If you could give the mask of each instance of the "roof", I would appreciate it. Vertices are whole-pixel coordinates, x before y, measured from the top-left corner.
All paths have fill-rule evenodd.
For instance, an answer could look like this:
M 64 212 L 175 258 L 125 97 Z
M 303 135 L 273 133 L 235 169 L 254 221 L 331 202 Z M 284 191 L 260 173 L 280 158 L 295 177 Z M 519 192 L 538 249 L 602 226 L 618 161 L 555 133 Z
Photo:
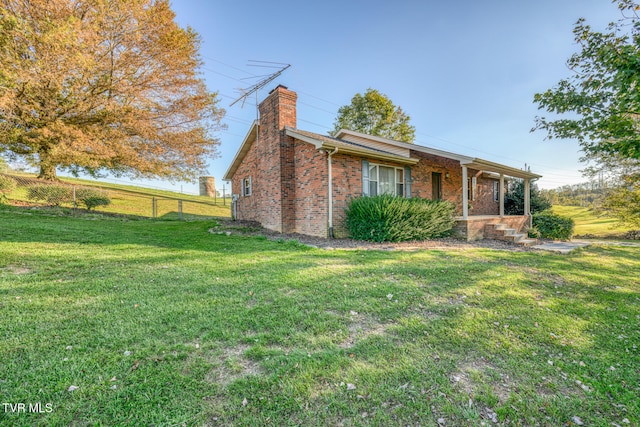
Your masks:
M 343 129 L 336 134 L 336 138 L 347 139 L 355 141 L 368 140 L 392 146 L 434 155 L 459 161 L 463 165 L 474 169 L 501 174 L 517 178 L 538 179 L 542 177 L 541 175 L 482 159 L 454 153 L 410 143 L 402 142 L 376 136 L 369 135 L 349 130 Z
M 392 152 L 350 141 L 292 128 L 285 126 L 285 133 L 299 140 L 315 145 L 316 149 L 368 157 L 373 159 L 393 161 L 401 164 L 410 165 L 418 163 L 420 159 L 399 155 Z
M 223 177 L 224 180 L 231 180 L 239 166 L 251 147 L 253 143 L 256 139 L 258 123 L 255 119 L 251 126 L 227 171 Z
M 319 150 L 324 150 L 367 157 L 373 159 L 390 161 L 406 165 L 412 165 L 419 162 L 418 158 L 411 157 L 411 151 L 429 154 L 454 160 L 459 161 L 461 165 L 474 169 L 517 178 L 534 179 L 541 178 L 541 175 L 504 165 L 477 158 L 454 153 L 419 145 L 402 142 L 343 129 L 338 132 L 335 137 L 323 135 L 286 126 L 284 130 L 287 135 L 299 140 L 312 144 Z M 231 180 L 242 161 L 255 141 L 258 122 L 254 121 L 243 141 L 229 168 L 222 179 Z

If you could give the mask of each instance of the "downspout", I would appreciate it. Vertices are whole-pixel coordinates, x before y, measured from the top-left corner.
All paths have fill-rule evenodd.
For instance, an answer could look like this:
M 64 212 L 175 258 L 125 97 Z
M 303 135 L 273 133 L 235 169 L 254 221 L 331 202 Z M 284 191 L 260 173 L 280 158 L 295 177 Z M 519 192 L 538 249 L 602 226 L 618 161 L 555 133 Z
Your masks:
M 332 162 L 331 157 L 338 152 L 338 148 L 337 147 L 332 151 L 326 150 L 328 162 L 328 220 L 329 238 L 334 239 L 333 226 L 333 199 L 332 176 Z

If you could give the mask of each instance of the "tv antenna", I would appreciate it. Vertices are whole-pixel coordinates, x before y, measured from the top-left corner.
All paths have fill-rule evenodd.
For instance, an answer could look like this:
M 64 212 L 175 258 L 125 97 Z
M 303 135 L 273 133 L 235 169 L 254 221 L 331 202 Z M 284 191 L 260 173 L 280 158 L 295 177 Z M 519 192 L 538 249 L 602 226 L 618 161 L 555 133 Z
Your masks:
M 279 68 L 279 70 L 266 76 L 251 87 L 238 89 L 243 94 L 229 105 L 232 106 L 242 100 L 242 107 L 249 96 L 254 93 L 256 94 L 256 109 L 258 105 L 258 90 L 262 88 L 282 74 L 287 69 L 292 65 L 289 64 L 265 61 L 250 60 L 248 61 L 254 64 L 249 64 L 249 66 L 268 68 Z

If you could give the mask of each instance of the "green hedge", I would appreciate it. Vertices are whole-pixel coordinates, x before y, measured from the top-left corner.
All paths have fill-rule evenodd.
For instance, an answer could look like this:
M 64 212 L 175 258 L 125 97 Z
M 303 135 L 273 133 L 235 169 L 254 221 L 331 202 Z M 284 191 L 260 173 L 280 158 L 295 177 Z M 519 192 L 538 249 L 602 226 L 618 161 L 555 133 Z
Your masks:
M 544 211 L 533 215 L 533 228 L 536 230 L 539 237 L 544 238 L 560 240 L 570 240 L 573 234 L 575 223 L 573 219 L 555 214 L 549 211 Z
M 80 188 L 76 190 L 76 199 L 79 204 L 83 204 L 88 210 L 101 206 L 108 206 L 111 202 L 109 195 L 104 191 L 97 190 L 86 188 Z
M 454 213 L 455 208 L 453 204 L 445 201 L 435 202 L 430 200 L 413 198 L 409 199 L 387 195 L 354 198 L 346 209 L 346 222 L 351 238 L 379 242 L 394 242 L 414 240 L 424 240 L 444 236 L 449 233 L 455 224 Z
M 64 203 L 69 203 L 73 201 L 73 192 L 71 187 L 63 185 L 51 184 L 35 184 L 28 187 L 27 198 L 32 201 L 42 201 L 53 206 L 59 206 Z

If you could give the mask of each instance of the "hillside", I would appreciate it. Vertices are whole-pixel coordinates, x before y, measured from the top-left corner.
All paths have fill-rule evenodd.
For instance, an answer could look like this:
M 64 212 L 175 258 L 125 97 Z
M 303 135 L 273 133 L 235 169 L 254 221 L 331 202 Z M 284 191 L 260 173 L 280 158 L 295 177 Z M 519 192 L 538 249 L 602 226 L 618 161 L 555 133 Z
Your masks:
M 181 210 L 183 219 L 190 220 L 230 216 L 230 198 L 225 199 L 179 193 L 167 190 L 152 189 L 133 185 L 127 185 L 65 177 L 60 177 L 61 184 L 74 188 L 91 188 L 105 192 L 111 200 L 111 205 L 99 208 L 99 212 L 157 218 L 170 220 L 179 219 Z M 12 173 L 7 175 L 15 179 L 18 185 L 15 190 L 6 195 L 10 204 L 25 205 L 38 204 L 28 198 L 28 186 L 38 183 L 34 175 Z M 73 208 L 73 201 L 59 203 L 62 208 Z
M 571 206 L 554 205 L 552 209 L 556 214 L 572 218 L 575 222 L 575 226 L 574 235 L 578 236 L 582 236 L 586 235 L 603 238 L 607 238 L 618 237 L 631 229 L 622 225 L 614 218 L 597 214 L 593 209 L 585 207 Z

